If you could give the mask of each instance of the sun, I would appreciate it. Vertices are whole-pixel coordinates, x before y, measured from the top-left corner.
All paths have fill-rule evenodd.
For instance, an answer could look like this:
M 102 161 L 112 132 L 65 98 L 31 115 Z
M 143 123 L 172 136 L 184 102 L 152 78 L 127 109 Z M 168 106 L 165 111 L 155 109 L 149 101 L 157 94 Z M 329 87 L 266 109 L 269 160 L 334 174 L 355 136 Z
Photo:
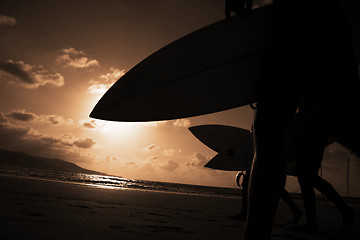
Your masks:
M 133 135 L 137 134 L 140 130 L 141 126 L 141 124 L 136 122 L 116 122 L 100 120 L 96 120 L 97 124 L 99 127 L 100 132 L 104 134 L 111 134 L 109 133 L 116 135 L 120 134 L 123 135 Z

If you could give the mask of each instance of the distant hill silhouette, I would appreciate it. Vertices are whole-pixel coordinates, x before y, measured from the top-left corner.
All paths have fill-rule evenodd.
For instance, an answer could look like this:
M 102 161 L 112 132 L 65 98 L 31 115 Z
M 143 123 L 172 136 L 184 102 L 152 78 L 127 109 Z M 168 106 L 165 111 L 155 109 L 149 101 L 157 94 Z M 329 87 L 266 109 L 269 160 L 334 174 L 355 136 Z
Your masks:
M 35 156 L 30 155 L 22 152 L 18 152 L 0 149 L 0 168 L 4 167 L 6 168 L 10 167 L 27 168 L 58 171 L 77 173 L 95 174 L 104 175 L 108 175 L 103 173 L 82 168 L 73 163 L 68 162 L 60 159 L 54 159 Z

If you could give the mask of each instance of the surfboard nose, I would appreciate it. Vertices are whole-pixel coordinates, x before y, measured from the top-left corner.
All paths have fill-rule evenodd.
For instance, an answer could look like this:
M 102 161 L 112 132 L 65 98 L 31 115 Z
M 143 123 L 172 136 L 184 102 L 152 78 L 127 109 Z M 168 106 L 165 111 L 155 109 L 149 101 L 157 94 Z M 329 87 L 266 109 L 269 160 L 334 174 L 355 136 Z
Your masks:
M 96 104 L 92 110 L 89 115 L 89 117 L 97 119 L 102 119 L 101 108 L 102 108 L 101 99 L 100 99 L 97 104 Z

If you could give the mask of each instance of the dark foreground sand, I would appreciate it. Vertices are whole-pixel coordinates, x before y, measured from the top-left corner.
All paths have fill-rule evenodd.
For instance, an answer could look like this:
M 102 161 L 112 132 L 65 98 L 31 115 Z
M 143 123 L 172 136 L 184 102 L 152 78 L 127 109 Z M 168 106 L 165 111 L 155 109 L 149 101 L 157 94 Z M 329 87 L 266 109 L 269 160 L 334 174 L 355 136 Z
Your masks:
M 144 191 L 132 190 L 118 190 L 94 188 L 89 186 L 0 175 L 0 239 L 74 239 L 78 240 L 87 239 L 169 239 L 173 240 L 182 239 L 217 239 L 221 240 L 230 239 L 241 239 L 244 223 L 226 218 L 237 213 L 240 209 L 241 198 L 229 198 Z M 288 208 L 281 202 L 279 208 L 274 229 L 273 239 L 292 239 L 296 240 L 305 239 L 360 239 L 360 221 L 358 220 L 353 230 L 347 231 L 337 230 L 341 223 L 341 216 L 329 202 L 318 201 L 320 232 L 317 236 L 296 233 L 288 230 L 289 225 L 287 223 L 291 217 Z M 350 202 L 360 216 L 360 200 L 355 200 Z M 301 200 L 296 200 L 297 204 L 302 208 Z

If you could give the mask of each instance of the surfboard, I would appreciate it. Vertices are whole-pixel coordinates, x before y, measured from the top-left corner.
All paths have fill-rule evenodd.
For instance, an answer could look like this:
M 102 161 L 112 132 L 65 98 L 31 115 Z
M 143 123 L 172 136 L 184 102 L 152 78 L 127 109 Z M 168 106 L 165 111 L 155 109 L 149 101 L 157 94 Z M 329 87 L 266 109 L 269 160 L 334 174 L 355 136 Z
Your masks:
M 246 105 L 256 101 L 255 83 L 262 65 L 264 52 L 272 46 L 273 39 L 272 12 L 272 6 L 270 5 L 253 10 L 249 16 L 236 16 L 212 24 L 181 38 L 157 51 L 132 68 L 113 85 L 103 96 L 91 112 L 90 117 L 99 119 L 115 121 L 128 121 L 132 122 L 168 120 L 203 115 Z M 349 12 L 355 17 L 351 17 L 351 23 L 357 26 L 356 31 L 360 32 L 358 10 L 360 1 L 350 1 L 356 7 L 349 7 Z M 356 44 L 360 45 L 360 34 L 357 34 L 358 40 L 354 40 Z
M 204 167 L 221 170 L 230 171 L 246 171 L 251 169 L 253 157 L 254 156 L 252 142 L 250 138 L 250 141 L 239 141 L 232 145 L 230 145 L 226 148 L 222 150 L 209 161 Z
M 214 169 L 230 171 L 241 171 L 250 170 L 254 153 L 253 138 L 251 132 L 248 130 L 230 126 L 218 125 L 201 125 L 188 128 L 192 134 L 199 140 L 207 146 L 218 153 L 218 154 L 207 163 L 205 167 Z
M 214 23 L 177 40 L 152 54 L 126 73 L 109 89 L 92 110 L 90 117 L 106 120 L 119 121 L 152 121 L 176 119 L 201 115 L 242 106 L 255 101 L 255 83 L 262 63 L 263 53 L 271 44 L 271 5 L 254 10 L 251 16 L 245 17 L 237 16 Z M 215 97 L 222 93 L 222 97 Z
M 248 130 L 231 126 L 219 125 L 201 125 L 188 128 L 194 136 L 203 143 L 214 151 L 219 152 L 203 167 L 214 169 L 228 171 L 247 171 L 251 169 L 254 153 L 254 146 L 252 133 Z M 297 161 L 289 159 L 286 168 L 286 174 L 294 176 L 294 168 Z
M 233 145 L 239 141 L 248 142 L 252 137 L 250 130 L 242 129 L 237 127 L 220 125 L 210 124 L 206 125 L 194 126 L 189 128 L 190 132 L 199 140 L 208 147 L 214 151 L 219 152 L 224 149 L 228 148 L 229 146 Z M 253 145 L 250 146 L 253 147 Z

